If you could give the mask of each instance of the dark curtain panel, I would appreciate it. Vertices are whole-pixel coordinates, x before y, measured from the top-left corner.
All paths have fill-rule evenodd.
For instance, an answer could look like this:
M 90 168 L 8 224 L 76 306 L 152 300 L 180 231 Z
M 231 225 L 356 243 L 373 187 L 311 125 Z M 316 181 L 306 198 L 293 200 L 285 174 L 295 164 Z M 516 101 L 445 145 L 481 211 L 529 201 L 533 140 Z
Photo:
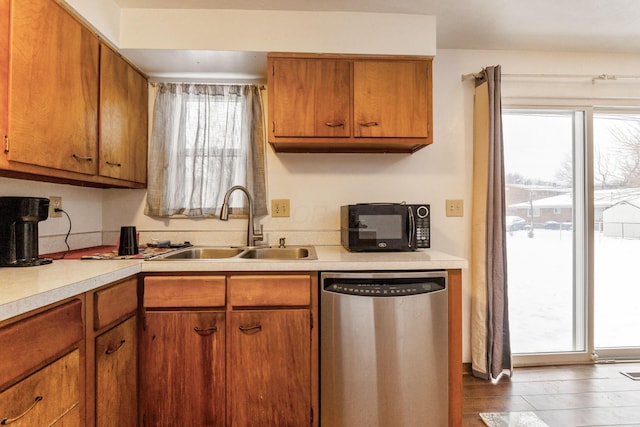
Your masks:
M 501 94 L 501 70 L 499 65 L 485 68 L 476 80 L 474 116 L 474 176 L 472 257 L 472 371 L 475 376 L 496 381 L 505 373 L 510 375 L 512 371 L 508 307 L 505 211 L 505 199 Z

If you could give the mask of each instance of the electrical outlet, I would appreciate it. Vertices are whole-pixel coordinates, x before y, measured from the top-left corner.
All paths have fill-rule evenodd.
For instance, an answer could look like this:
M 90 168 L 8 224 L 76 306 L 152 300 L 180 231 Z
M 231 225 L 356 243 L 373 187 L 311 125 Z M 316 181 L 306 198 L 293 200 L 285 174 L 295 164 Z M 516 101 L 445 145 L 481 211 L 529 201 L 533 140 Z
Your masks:
M 290 217 L 290 199 L 272 199 L 271 204 L 271 217 Z
M 453 199 L 451 200 L 446 200 L 446 217 L 462 217 L 464 213 L 463 199 Z
M 62 197 L 59 197 L 53 196 L 49 198 L 49 217 L 55 218 L 58 217 L 62 217 L 62 212 L 56 212 L 55 209 L 62 209 Z

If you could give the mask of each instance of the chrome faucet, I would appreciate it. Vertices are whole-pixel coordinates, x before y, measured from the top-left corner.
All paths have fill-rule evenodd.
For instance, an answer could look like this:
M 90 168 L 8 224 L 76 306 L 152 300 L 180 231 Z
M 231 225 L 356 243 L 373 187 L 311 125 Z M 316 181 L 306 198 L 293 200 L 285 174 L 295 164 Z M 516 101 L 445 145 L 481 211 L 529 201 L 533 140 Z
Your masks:
M 248 221 L 247 244 L 248 247 L 256 246 L 256 241 L 263 241 L 263 225 L 260 225 L 260 232 L 256 232 L 254 229 L 254 210 L 253 199 L 249 192 L 244 186 L 237 185 L 230 188 L 225 194 L 220 214 L 220 220 L 227 221 L 228 219 L 228 214 L 229 206 L 228 206 L 230 195 L 236 190 L 241 190 L 246 196 L 248 200 Z

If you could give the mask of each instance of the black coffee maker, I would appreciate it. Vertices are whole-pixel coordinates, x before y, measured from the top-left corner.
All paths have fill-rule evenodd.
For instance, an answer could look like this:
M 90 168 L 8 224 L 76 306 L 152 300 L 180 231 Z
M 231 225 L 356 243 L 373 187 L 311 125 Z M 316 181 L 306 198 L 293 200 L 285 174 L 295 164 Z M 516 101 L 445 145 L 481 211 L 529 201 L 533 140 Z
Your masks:
M 11 266 L 18 267 L 34 266 L 51 263 L 52 259 L 39 258 L 38 245 L 38 222 L 48 219 L 49 199 L 45 198 L 25 197 L 0 197 L 0 267 L 7 267 Z

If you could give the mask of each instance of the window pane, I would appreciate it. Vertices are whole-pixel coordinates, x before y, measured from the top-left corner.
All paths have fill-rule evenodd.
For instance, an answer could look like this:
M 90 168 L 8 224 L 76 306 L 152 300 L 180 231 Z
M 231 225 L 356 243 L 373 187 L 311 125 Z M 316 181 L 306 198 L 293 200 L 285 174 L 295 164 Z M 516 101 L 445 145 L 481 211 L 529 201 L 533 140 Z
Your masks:
M 635 279 L 640 276 L 640 264 L 638 256 L 640 252 L 640 114 L 612 114 L 594 114 L 594 290 L 595 294 L 594 311 L 594 347 L 599 348 L 620 348 L 640 346 L 640 316 L 637 303 L 640 298 L 640 290 Z
M 518 110 L 504 111 L 503 117 L 507 219 L 507 247 L 509 306 L 512 351 L 516 354 L 579 351 L 584 350 L 584 340 L 575 333 L 584 323 L 584 311 L 577 309 L 576 296 L 583 294 L 575 288 L 573 215 L 574 211 L 574 139 L 582 136 L 575 132 L 576 120 L 582 122 L 583 115 L 564 111 L 550 111 L 542 112 Z

